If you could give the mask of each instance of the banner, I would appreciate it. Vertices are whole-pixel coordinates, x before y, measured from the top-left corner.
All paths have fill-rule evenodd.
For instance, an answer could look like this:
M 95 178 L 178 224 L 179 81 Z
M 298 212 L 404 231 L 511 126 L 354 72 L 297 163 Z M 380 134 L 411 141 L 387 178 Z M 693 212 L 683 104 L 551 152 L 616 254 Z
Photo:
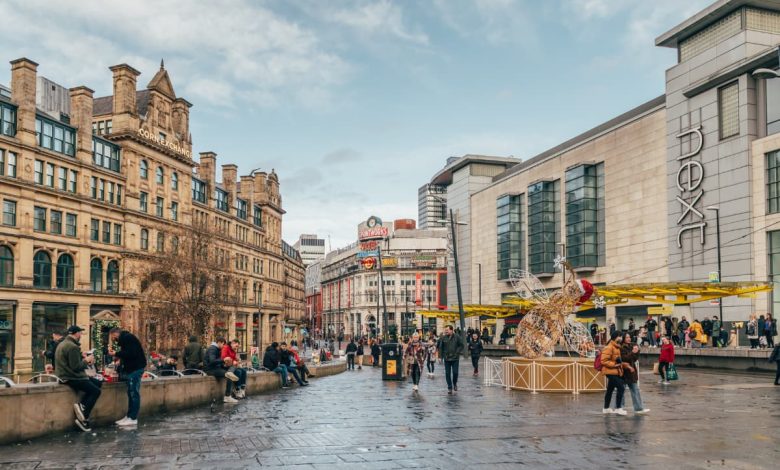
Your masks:
M 420 305 L 422 304 L 422 276 L 419 272 L 416 275 L 416 287 L 415 304 Z

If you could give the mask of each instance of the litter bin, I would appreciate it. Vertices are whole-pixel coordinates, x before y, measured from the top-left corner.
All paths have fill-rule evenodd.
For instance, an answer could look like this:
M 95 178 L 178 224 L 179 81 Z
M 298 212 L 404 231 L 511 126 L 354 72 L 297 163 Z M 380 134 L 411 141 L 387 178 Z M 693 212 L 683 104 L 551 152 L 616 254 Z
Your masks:
M 400 344 L 394 343 L 387 343 L 382 345 L 382 380 L 403 380 L 403 365 L 402 348 Z

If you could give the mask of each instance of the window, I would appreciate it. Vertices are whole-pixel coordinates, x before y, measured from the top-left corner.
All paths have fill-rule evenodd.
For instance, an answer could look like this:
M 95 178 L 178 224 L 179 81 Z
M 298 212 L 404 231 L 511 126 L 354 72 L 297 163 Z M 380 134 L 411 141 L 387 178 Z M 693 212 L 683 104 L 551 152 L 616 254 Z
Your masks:
M 140 163 L 140 178 L 143 179 L 148 179 L 148 164 L 146 160 L 141 160 Z
M 33 351 L 41 351 L 46 349 L 47 342 L 51 339 L 51 332 L 62 331 L 75 323 L 76 315 L 76 305 L 72 304 L 42 303 L 32 303 L 32 309 L 31 346 Z M 32 361 L 32 370 L 41 372 L 44 368 L 45 356 L 38 354 L 33 354 Z
M 771 135 L 780 132 L 780 80 L 774 79 L 763 80 L 766 86 L 766 120 L 767 126 L 766 131 L 766 135 Z
M 771 301 L 771 312 L 773 316 L 776 316 L 779 311 L 780 313 L 780 286 L 777 285 L 780 283 L 780 231 L 771 231 L 767 233 L 768 242 L 769 266 L 769 277 L 775 288 L 773 291 Z
M 156 183 L 161 185 L 164 184 L 164 171 L 162 167 L 157 167 L 156 172 Z
M 93 241 L 99 241 L 99 224 L 100 224 L 99 220 L 95 219 L 91 219 L 90 238 Z
M 245 220 L 247 219 L 247 202 L 244 200 L 236 198 L 236 214 L 240 219 Z
M 114 190 L 115 186 L 113 182 L 108 182 L 106 183 L 107 189 L 107 201 L 112 204 L 115 202 L 115 194 Z
M 719 96 L 719 112 L 720 138 L 723 139 L 739 135 L 739 94 L 738 82 L 733 83 L 723 87 L 718 90 Z
M 776 213 L 780 212 L 780 151 L 775 151 L 766 155 L 766 163 L 767 173 L 766 177 L 767 195 L 767 213 Z M 780 274 L 779 270 L 776 274 Z
M 229 212 L 228 205 L 228 193 L 220 189 L 216 189 L 215 194 L 216 204 L 216 208 L 224 212 Z
M 118 261 L 112 260 L 107 264 L 106 281 L 106 291 L 111 293 L 115 293 L 119 292 L 119 270 Z
M 92 292 L 102 292 L 102 277 L 103 273 L 101 260 L 97 258 L 93 258 L 90 264 L 90 284 Z
M 603 225 L 604 200 L 603 181 L 603 162 L 596 165 L 581 165 L 566 171 L 566 257 L 573 268 L 601 266 L 600 255 L 603 251 L 604 236 Z
M 68 191 L 76 194 L 77 190 L 77 171 L 73 170 L 69 170 Z
M 44 251 L 38 251 L 34 256 L 33 286 L 40 288 L 51 288 L 51 259 L 48 253 Z
M 50 210 L 50 232 L 54 234 L 62 234 L 62 212 L 60 211 Z
M 177 236 L 173 236 L 172 239 L 172 250 L 174 254 L 177 253 L 178 253 L 179 244 L 179 240 Z
M 97 199 L 97 185 L 98 179 L 95 177 L 91 177 L 90 184 L 91 197 L 94 199 Z
M 206 186 L 204 182 L 193 177 L 192 182 L 192 199 L 197 202 L 204 204 L 206 204 Z
M 530 272 L 536 274 L 554 274 L 554 260 L 558 248 L 557 245 L 560 239 L 560 213 L 559 180 L 538 182 L 528 187 L 528 267 Z
M 34 165 L 34 182 L 37 184 L 43 184 L 43 162 L 40 160 L 35 160 Z
M 171 215 L 171 219 L 174 221 L 178 221 L 178 203 L 176 202 L 172 202 L 171 205 L 170 211 Z
M 146 229 L 141 229 L 140 237 L 140 241 L 141 249 L 145 251 L 148 251 L 148 244 L 149 240 L 148 235 L 149 237 L 148 230 Z
M 99 138 L 93 136 L 92 142 L 93 158 L 94 165 L 117 172 L 120 172 L 120 147 L 106 140 Z
M 4 150 L 0 148 L 0 176 L 5 174 L 5 150 Z
M 34 230 L 43 232 L 46 231 L 46 209 L 39 207 L 34 207 Z
M 117 183 L 116 192 L 116 204 L 121 206 L 122 204 L 122 186 L 118 184 Z
M 51 150 L 71 156 L 75 156 L 75 130 L 71 127 L 64 124 L 47 119 L 40 116 L 36 116 L 36 129 L 38 145 Z
M 105 243 L 111 243 L 111 223 L 103 220 L 102 225 L 102 242 Z
M 166 139 L 166 134 L 162 132 L 159 132 L 159 139 L 164 142 Z
M 101 202 L 105 200 L 105 181 L 99 178 L 98 183 L 98 198 Z
M 56 288 L 62 290 L 73 290 L 74 284 L 74 264 L 72 256 L 68 254 L 63 254 L 58 257 L 56 272 Z
M 253 222 L 255 226 L 262 226 L 262 212 L 260 207 L 256 206 L 254 206 L 253 211 Z
M 114 224 L 114 244 L 117 245 L 121 245 L 122 243 L 122 225 L 120 224 Z
M 45 184 L 50 187 L 54 188 L 54 168 L 55 168 L 53 164 L 47 163 L 46 166 Z
M 524 253 L 525 249 L 523 225 L 524 213 L 523 215 L 524 195 L 504 195 L 497 200 L 496 214 L 497 218 L 497 272 L 499 280 L 510 279 L 509 272 L 512 269 L 524 269 L 525 264 Z
M 157 197 L 156 200 L 156 215 L 159 217 L 163 217 L 164 201 L 165 200 L 161 197 Z
M 105 133 L 107 134 L 111 134 L 112 132 L 112 120 L 106 120 L 105 123 Z
M 7 176 L 16 178 L 17 174 L 17 155 L 13 152 L 8 152 L 8 167 Z
M 177 172 L 172 172 L 171 177 L 171 188 L 174 190 L 178 190 L 178 176 Z
M 7 286 L 13 285 L 14 277 L 14 259 L 12 250 L 7 246 L 0 246 L 0 285 Z
M 8 103 L 0 101 L 0 134 L 13 137 L 16 133 L 16 107 Z
M 159 252 L 164 252 L 165 246 L 165 236 L 163 232 L 158 232 L 157 235 L 157 243 L 156 250 Z
M 148 194 L 144 192 L 140 192 L 140 200 L 139 198 L 140 205 L 140 209 L 143 213 L 148 211 Z
M 67 188 L 67 169 L 63 167 L 59 167 L 58 170 L 58 184 L 57 186 L 59 190 L 65 191 Z
M 16 226 L 16 202 L 9 200 L 3 200 L 3 225 L 10 226 Z
M 77 214 L 68 213 L 66 214 L 65 229 L 65 236 L 76 237 L 77 233 Z

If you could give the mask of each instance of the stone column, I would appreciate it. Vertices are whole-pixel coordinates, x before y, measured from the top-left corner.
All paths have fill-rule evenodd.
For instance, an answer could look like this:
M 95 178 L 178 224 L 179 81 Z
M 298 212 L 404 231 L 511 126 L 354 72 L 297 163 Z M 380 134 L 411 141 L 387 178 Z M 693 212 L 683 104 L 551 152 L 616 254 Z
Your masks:
M 90 304 L 78 303 L 76 310 L 76 324 L 85 330 L 82 334 L 82 338 L 80 342 L 82 351 L 85 351 L 91 348 L 91 329 L 92 325 L 90 323 Z
M 14 331 L 14 369 L 16 374 L 30 374 L 33 370 L 32 359 L 33 357 L 31 332 L 32 330 L 32 299 L 19 299 L 16 307 Z M 40 354 L 40 350 L 36 353 Z

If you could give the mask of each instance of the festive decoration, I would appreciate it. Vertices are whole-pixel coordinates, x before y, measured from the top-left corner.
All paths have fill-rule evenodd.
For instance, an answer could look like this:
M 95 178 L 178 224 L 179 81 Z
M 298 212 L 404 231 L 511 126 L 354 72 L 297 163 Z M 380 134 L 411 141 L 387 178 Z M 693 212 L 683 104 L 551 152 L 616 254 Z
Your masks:
M 565 257 L 561 255 L 557 255 L 553 260 L 553 264 L 555 269 L 561 269 L 562 272 L 565 268 L 566 259 Z
M 105 345 L 103 341 L 103 332 L 108 331 L 112 328 L 120 326 L 120 321 L 116 320 L 96 319 L 93 322 L 91 332 L 92 345 L 95 351 L 95 365 L 97 370 L 101 370 L 105 364 L 104 363 L 104 357 Z
M 562 288 L 550 296 L 543 287 L 541 281 L 532 274 L 522 270 L 510 270 L 510 280 L 519 298 L 534 301 L 533 305 L 519 323 L 515 340 L 516 349 L 521 356 L 530 359 L 537 358 L 553 351 L 556 344 L 563 342 L 569 350 L 584 355 L 595 348 L 587 328 L 583 325 L 568 319 L 576 310 L 578 305 L 590 299 L 594 291 L 594 287 L 586 281 L 578 281 L 575 274 L 568 263 L 563 260 L 562 267 L 570 272 Z

